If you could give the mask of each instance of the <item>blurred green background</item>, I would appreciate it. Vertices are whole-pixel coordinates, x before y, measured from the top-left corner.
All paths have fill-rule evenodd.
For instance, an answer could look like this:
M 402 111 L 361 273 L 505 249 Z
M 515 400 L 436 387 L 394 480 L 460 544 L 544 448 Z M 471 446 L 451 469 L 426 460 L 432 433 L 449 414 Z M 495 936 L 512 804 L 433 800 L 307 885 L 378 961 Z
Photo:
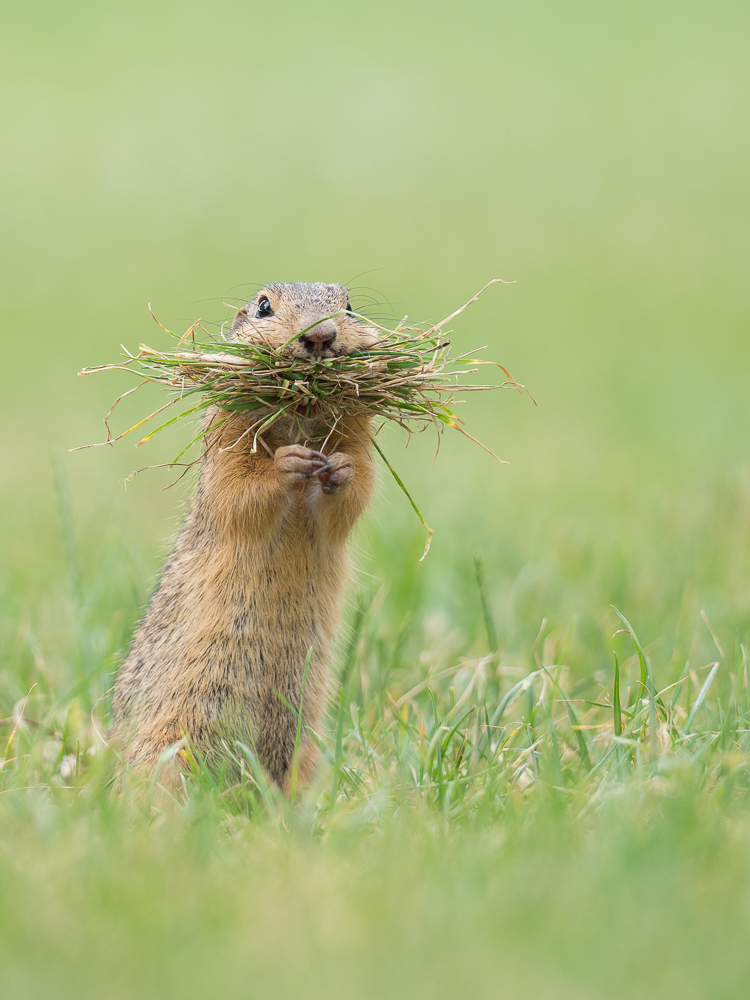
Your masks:
M 130 444 L 67 455 L 67 448 L 102 438 L 101 418 L 121 384 L 114 376 L 77 380 L 78 368 L 116 359 L 120 345 L 159 340 L 146 303 L 174 330 L 200 317 L 219 324 L 255 285 L 270 279 L 349 282 L 359 307 L 387 318 L 439 319 L 496 275 L 517 283 L 494 288 L 456 323 L 455 344 L 467 349 L 482 345 L 533 391 L 539 408 L 506 391 L 464 406 L 468 428 L 511 463 L 501 468 L 463 440 L 449 442 L 432 470 L 433 441 L 415 440 L 405 460 L 397 434 L 388 445 L 437 535 L 431 560 L 420 568 L 432 586 L 442 563 L 455 567 L 479 549 L 511 581 L 529 564 L 548 578 L 564 547 L 562 577 L 594 571 L 597 560 L 620 558 L 619 584 L 590 593 L 594 605 L 633 594 L 648 615 L 656 595 L 676 608 L 685 585 L 705 583 L 712 551 L 738 548 L 724 536 L 728 517 L 739 528 L 748 505 L 748 147 L 747 7 L 738 3 L 378 3 L 37 3 L 5 6 L 0 67 L 4 156 L 2 160 L 2 499 L 4 563 L 41 588 L 46 574 L 59 572 L 62 548 L 54 508 L 51 455 L 64 456 L 79 542 L 85 554 L 116 530 L 155 572 L 181 499 L 162 472 L 145 473 L 124 492 L 122 477 L 135 468 L 171 456 L 175 439 L 136 452 Z M 372 521 L 375 536 L 420 533 L 403 500 L 386 484 Z M 747 624 L 747 587 L 736 598 Z M 382 536 L 364 548 L 385 552 Z M 375 555 L 379 576 L 390 572 Z
M 346 282 L 356 307 L 382 319 L 438 320 L 496 276 L 516 283 L 493 287 L 455 323 L 454 344 L 465 351 L 482 345 L 534 393 L 538 407 L 509 390 L 472 398 L 462 410 L 468 429 L 509 462 L 503 466 L 458 436 L 446 439 L 434 465 L 434 441 L 385 431 L 384 446 L 436 533 L 429 559 L 419 565 L 424 532 L 388 476 L 356 540 L 349 608 L 377 589 L 368 648 L 372 693 L 390 670 L 415 671 L 488 649 L 472 560 L 481 554 L 504 666 L 528 670 L 544 617 L 544 662 L 566 662 L 571 676 L 610 679 L 616 625 L 612 602 L 633 622 L 662 684 L 717 657 L 703 609 L 727 655 L 713 690 L 717 733 L 750 636 L 750 340 L 748 336 L 750 8 L 733 2 L 380 2 L 34 2 L 3 5 L 0 38 L 0 324 L 0 470 L 0 717 L 10 715 L 33 686 L 67 719 L 58 754 L 70 753 L 94 703 L 105 692 L 179 520 L 189 486 L 156 469 L 122 486 L 131 470 L 171 458 L 185 436 L 71 453 L 67 449 L 103 438 L 102 416 L 128 382 L 113 375 L 77 379 L 79 368 L 115 360 L 121 348 L 162 342 L 146 305 L 172 330 L 186 329 L 197 317 L 217 326 L 264 281 Z M 381 850 L 353 835 L 325 848 L 234 825 L 214 803 L 208 822 L 192 799 L 178 824 L 157 834 L 85 790 L 55 810 L 43 791 L 23 799 L 24 769 L 1 793 L 0 910 L 16 996 L 35 996 L 96 978 L 114 996 L 167 995 L 154 969 L 177 991 L 214 988 L 215 940 L 227 930 L 226 995 L 240 995 L 250 973 L 309 986 L 309 967 L 327 981 L 343 969 L 357 995 L 437 995 L 476 977 L 476 996 L 497 995 L 497 962 L 511 985 L 544 996 L 621 996 L 636 988 L 680 997 L 728 994 L 744 981 L 749 890 L 746 822 L 713 789 L 710 762 L 704 779 L 655 778 L 648 797 L 638 783 L 591 828 L 590 786 L 568 787 L 571 827 L 557 825 L 554 805 L 524 812 L 518 799 L 494 833 L 452 835 L 447 820 L 396 817 Z M 55 959 L 43 993 L 33 978 L 38 945 Z M 390 815 L 376 793 L 363 807 L 362 829 Z M 287 965 L 286 919 L 294 911 L 299 962 Z M 146 403 L 124 404 L 119 427 Z

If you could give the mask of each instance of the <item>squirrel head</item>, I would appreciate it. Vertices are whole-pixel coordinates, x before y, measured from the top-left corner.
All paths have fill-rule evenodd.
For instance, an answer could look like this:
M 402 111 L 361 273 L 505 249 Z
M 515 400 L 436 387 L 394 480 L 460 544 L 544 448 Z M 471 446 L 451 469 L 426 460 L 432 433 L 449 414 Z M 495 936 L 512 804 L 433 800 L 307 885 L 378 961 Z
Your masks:
M 295 357 L 315 359 L 335 357 L 372 346 L 378 339 L 377 330 L 356 318 L 352 313 L 347 290 L 344 286 L 317 282 L 312 284 L 300 283 L 271 283 L 263 287 L 250 302 L 238 311 L 232 324 L 229 340 L 241 340 L 278 348 L 287 345 L 287 351 Z

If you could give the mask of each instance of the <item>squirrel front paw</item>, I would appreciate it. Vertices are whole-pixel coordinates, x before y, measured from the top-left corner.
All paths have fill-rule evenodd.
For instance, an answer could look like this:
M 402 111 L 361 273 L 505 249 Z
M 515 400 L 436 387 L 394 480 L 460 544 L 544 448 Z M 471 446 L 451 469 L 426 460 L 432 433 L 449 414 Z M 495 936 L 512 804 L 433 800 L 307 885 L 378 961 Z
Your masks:
M 329 457 L 325 466 L 317 472 L 317 476 L 325 493 L 329 494 L 341 491 L 349 485 L 354 477 L 355 465 L 353 457 L 344 453 L 336 453 Z
M 340 492 L 349 485 L 354 476 L 354 460 L 352 456 L 340 452 L 329 456 L 297 444 L 278 448 L 274 456 L 275 465 L 280 481 L 287 484 L 301 484 L 315 477 L 319 480 L 323 491 L 327 494 Z
M 308 480 L 321 471 L 327 464 L 329 460 L 325 455 L 303 446 L 295 444 L 277 448 L 274 456 L 274 460 L 277 473 L 281 482 L 287 484 L 301 484 Z

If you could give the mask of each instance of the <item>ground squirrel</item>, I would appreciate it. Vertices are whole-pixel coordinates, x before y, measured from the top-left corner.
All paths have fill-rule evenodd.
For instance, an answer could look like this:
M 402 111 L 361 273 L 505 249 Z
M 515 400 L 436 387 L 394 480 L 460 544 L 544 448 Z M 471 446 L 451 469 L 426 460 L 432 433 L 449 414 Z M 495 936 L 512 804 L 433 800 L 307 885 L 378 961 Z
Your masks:
M 298 708 L 306 655 L 312 647 L 303 705 L 303 724 L 316 729 L 321 719 L 327 693 L 329 657 L 348 569 L 345 541 L 371 496 L 374 474 L 370 451 L 370 420 L 365 416 L 340 421 L 319 451 L 306 446 L 306 441 L 319 441 L 324 427 L 319 418 L 281 419 L 264 436 L 264 447 L 252 454 L 252 434 L 238 440 L 259 412 L 240 414 L 212 430 L 216 412 L 208 414 L 205 458 L 185 523 L 119 673 L 114 691 L 114 737 L 127 759 L 153 768 L 162 752 L 186 735 L 210 763 L 220 761 L 236 739 L 254 747 L 267 774 L 282 788 L 289 788 L 297 721 L 280 696 Z M 299 358 L 333 357 L 372 345 L 377 339 L 375 330 L 352 315 L 346 289 L 338 284 L 269 284 L 236 314 L 229 338 L 282 346 Z M 299 762 L 299 782 L 309 780 L 316 760 L 315 745 L 303 730 Z M 175 769 L 167 781 L 179 781 Z

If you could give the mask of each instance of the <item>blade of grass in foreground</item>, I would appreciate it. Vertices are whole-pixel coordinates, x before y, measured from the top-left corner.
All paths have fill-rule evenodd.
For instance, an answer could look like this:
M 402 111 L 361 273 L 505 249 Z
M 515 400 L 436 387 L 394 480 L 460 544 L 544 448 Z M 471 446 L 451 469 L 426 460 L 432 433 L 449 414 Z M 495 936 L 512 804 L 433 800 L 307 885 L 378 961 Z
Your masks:
M 622 734 L 622 714 L 620 698 L 620 676 L 619 661 L 616 653 L 613 649 L 614 665 L 613 702 L 613 729 L 615 740 L 618 740 Z M 623 747 L 619 742 L 615 742 L 615 756 L 619 766 L 622 764 L 623 752 Z
M 620 678 L 619 663 L 616 652 L 614 654 L 614 677 L 613 700 L 613 712 L 614 734 L 619 737 L 622 732 L 622 718 L 620 700 Z
M 558 682 L 552 675 L 546 667 L 541 668 L 557 690 L 566 707 L 572 729 L 575 732 L 581 758 L 587 770 L 591 770 L 592 764 L 585 736 L 575 711 L 569 699 Z
M 719 668 L 720 663 L 715 661 L 709 674 L 703 684 L 689 715 L 685 725 L 684 734 L 688 734 L 697 713 L 705 701 L 706 696 Z
M 497 633 L 488 602 L 483 561 L 479 555 L 475 555 L 474 560 L 475 573 L 482 609 L 490 654 L 496 652 L 498 647 Z
M 612 605 L 613 609 L 625 626 L 625 630 L 630 636 L 635 646 L 640 663 L 641 677 L 641 683 L 647 692 L 649 703 L 649 744 L 652 772 L 655 766 L 658 751 L 657 734 L 656 696 L 655 687 L 651 671 L 641 645 L 632 627 L 628 621 L 616 607 Z

